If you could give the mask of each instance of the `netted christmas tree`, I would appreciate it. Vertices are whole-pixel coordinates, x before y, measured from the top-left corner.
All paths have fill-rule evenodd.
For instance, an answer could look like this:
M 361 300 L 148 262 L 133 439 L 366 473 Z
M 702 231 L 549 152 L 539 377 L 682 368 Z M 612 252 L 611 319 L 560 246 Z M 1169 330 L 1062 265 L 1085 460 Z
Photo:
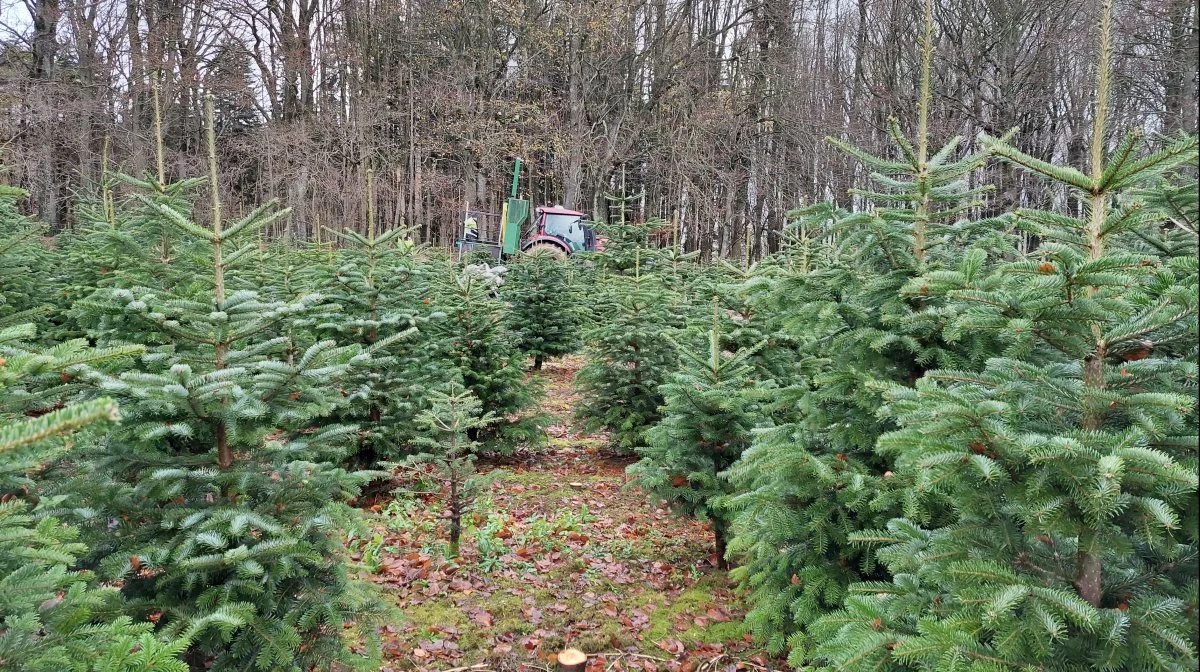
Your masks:
M 200 226 L 169 204 L 144 198 L 164 222 L 209 255 L 192 260 L 202 271 L 190 283 L 164 289 L 148 284 L 101 290 L 76 308 L 96 324 L 94 336 L 104 342 L 143 340 L 151 344 L 140 367 L 115 375 L 93 372 L 93 385 L 121 403 L 124 420 L 94 450 L 93 460 L 71 486 L 89 494 L 93 508 L 83 511 L 91 526 L 92 553 L 102 575 L 121 582 L 131 613 L 156 620 L 163 632 L 176 633 L 217 612 L 242 622 L 236 629 L 205 629 L 193 639 L 185 658 L 193 669 L 307 670 L 347 658 L 344 628 L 357 625 L 369 642 L 372 619 L 383 608 L 364 586 L 348 578 L 338 531 L 353 512 L 343 504 L 371 475 L 338 467 L 354 444 L 355 428 L 329 421 L 349 395 L 341 380 L 363 356 L 356 346 L 341 346 L 327 340 L 301 346 L 289 340 L 287 323 L 323 306 L 320 295 L 307 295 L 288 302 L 262 300 L 250 288 L 227 293 L 231 263 L 255 250 L 256 241 L 234 249 L 234 242 L 284 214 L 267 205 L 230 224 L 224 221 L 216 191 L 216 160 L 210 110 L 208 141 L 211 227 Z
M 913 388 L 893 386 L 885 412 L 902 426 L 879 439 L 879 451 L 895 460 L 896 475 L 909 483 L 903 518 L 851 536 L 859 544 L 875 546 L 894 579 L 853 585 L 844 609 L 813 625 L 817 659 L 838 669 L 1181 670 L 1196 668 L 1197 420 L 1196 414 L 1197 262 L 1195 255 L 1146 253 L 1145 238 L 1160 228 L 1161 210 L 1118 196 L 1195 154 L 1196 138 L 1167 138 L 1155 152 L 1139 153 L 1140 138 L 1133 134 L 1109 146 L 1105 128 L 1111 82 L 1112 3 L 1101 2 L 1098 82 L 1088 171 L 1052 164 L 1020 152 L 1003 141 L 988 141 L 1002 159 L 1073 191 L 1086 206 L 1079 218 L 1046 211 L 1018 211 L 1018 220 L 1043 242 L 1033 253 L 974 277 L 916 280 L 909 286 L 943 294 L 953 316 L 947 337 L 987 332 L 999 342 L 980 367 L 932 369 Z
M 632 276 L 614 275 L 605 280 L 596 297 L 597 326 L 585 336 L 589 342 L 588 362 L 579 372 L 576 383 L 588 401 L 576 408 L 576 416 L 583 421 L 587 432 L 603 428 L 611 434 L 611 446 L 619 452 L 630 453 L 644 442 L 643 432 L 661 419 L 659 408 L 663 401 L 660 386 L 678 364 L 677 348 L 666 336 L 685 326 L 683 315 L 672 308 L 670 291 L 659 276 L 642 271 L 639 252 L 636 257 Z
M 718 313 L 708 334 L 707 350 L 696 352 L 684 347 L 679 350 L 681 366 L 660 389 L 664 397 L 661 421 L 645 432 L 646 445 L 636 448 L 641 460 L 627 468 L 636 484 L 648 492 L 653 500 L 666 500 L 678 512 L 708 521 L 713 528 L 715 561 L 721 569 L 727 568 L 726 555 L 728 520 L 716 501 L 731 491 L 722 473 L 739 459 L 744 449 L 750 445 L 751 434 L 760 412 L 758 407 L 769 389 L 758 385 L 750 359 L 757 347 L 744 348 L 734 354 L 724 349 Z
M 519 349 L 533 359 L 533 370 L 540 371 L 545 360 L 574 352 L 579 342 L 579 327 L 582 296 L 572 291 L 568 281 L 568 266 L 547 254 L 524 255 L 517 263 L 510 265 L 502 297 L 511 305 L 507 316 L 509 329 L 516 334 Z

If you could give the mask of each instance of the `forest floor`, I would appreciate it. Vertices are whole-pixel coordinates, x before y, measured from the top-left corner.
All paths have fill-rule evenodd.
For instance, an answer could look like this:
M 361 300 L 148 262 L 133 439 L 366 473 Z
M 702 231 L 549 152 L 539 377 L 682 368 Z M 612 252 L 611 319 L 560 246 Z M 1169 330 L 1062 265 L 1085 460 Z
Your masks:
M 572 357 L 546 364 L 541 374 L 546 391 L 542 406 L 549 417 L 547 446 L 480 466 L 480 471 L 497 471 L 489 490 L 477 500 L 473 517 L 464 531 L 460 556 L 455 563 L 444 559 L 446 531 L 439 494 L 418 494 L 373 503 L 374 538 L 350 545 L 403 615 L 405 620 L 383 627 L 384 672 L 405 670 L 550 672 L 555 666 L 557 652 L 569 646 L 589 654 L 587 672 L 649 671 L 706 672 L 767 669 L 776 665 L 754 646 L 742 622 L 743 605 L 724 573 L 716 570 L 710 530 L 703 523 L 679 517 L 649 502 L 643 492 L 626 486 L 625 467 L 633 460 L 606 453 L 606 436 L 580 434 L 571 422 L 571 412 L 582 401 L 571 384 L 583 359 Z

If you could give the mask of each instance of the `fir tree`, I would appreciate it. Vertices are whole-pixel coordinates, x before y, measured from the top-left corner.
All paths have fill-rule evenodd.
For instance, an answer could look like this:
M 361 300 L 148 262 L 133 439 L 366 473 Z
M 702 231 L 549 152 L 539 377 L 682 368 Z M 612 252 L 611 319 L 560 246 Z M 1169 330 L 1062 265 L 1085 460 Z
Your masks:
M 343 504 L 371 475 L 337 468 L 353 440 L 354 428 L 327 420 L 345 403 L 338 384 L 358 355 L 358 349 L 320 340 L 299 350 L 285 335 L 287 323 L 322 304 L 320 295 L 308 295 L 289 302 L 262 301 L 249 288 L 227 293 L 231 263 L 253 251 L 255 243 L 230 251 L 233 241 L 284 214 L 264 207 L 229 225 L 224 222 L 216 192 L 216 163 L 210 113 L 208 134 L 212 227 L 201 227 L 169 204 L 145 199 L 163 221 L 209 255 L 194 262 L 205 271 L 192 282 L 166 290 L 142 285 L 101 291 L 78 308 L 104 326 L 96 335 L 106 340 L 144 338 L 156 344 L 143 359 L 143 367 L 116 375 L 92 374 L 96 386 L 119 401 L 126 419 L 99 446 L 90 470 L 74 486 L 89 489 L 96 508 L 90 519 L 97 523 L 93 552 L 104 575 L 124 582 L 123 591 L 136 613 L 160 613 L 160 627 L 173 634 L 212 614 L 225 614 L 243 621 L 238 629 L 204 629 L 191 643 L 186 658 L 192 668 L 281 670 L 323 668 L 349 655 L 343 648 L 343 627 L 352 623 L 365 628 L 382 607 L 347 576 L 335 521 L 351 514 Z
M 361 433 L 358 461 L 369 468 L 379 459 L 394 459 L 412 451 L 418 434 L 417 416 L 429 407 L 429 390 L 452 379 L 454 373 L 439 365 L 429 327 L 431 276 L 440 269 L 418 257 L 415 249 L 404 243 L 405 229 L 394 229 L 376 236 L 373 209 L 369 210 L 367 235 L 348 230 L 333 233 L 343 244 L 334 259 L 335 269 L 323 278 L 330 288 L 330 298 L 340 304 L 341 311 L 319 326 L 319 331 L 336 335 L 339 340 L 357 343 L 371 352 L 372 357 L 355 368 L 349 381 L 356 391 L 343 417 L 359 425 Z
M 17 201 L 28 195 L 24 190 L 6 185 L 0 185 L 0 327 L 36 322 L 44 324 L 49 300 L 45 270 L 51 266 L 47 259 L 48 252 L 40 243 L 40 238 L 45 232 L 45 227 L 34 224 L 21 214 L 17 208 Z
M 36 483 L 28 476 L 68 450 L 67 437 L 78 431 L 118 419 L 117 405 L 109 398 L 62 403 L 68 391 L 60 379 L 74 375 L 87 365 L 109 364 L 139 353 L 139 348 L 91 350 L 78 341 L 41 350 L 28 344 L 36 332 L 31 324 L 0 328 L 0 494 L 0 649 L 0 668 L 16 672 L 101 671 L 132 672 L 184 672 L 187 668 L 178 658 L 188 639 L 165 640 L 155 636 L 153 623 L 120 616 L 120 597 L 116 589 L 95 587 L 92 573 L 73 569 L 86 547 L 77 541 L 79 531 L 44 513 L 40 508 L 61 505 L 68 497 L 55 497 L 37 501 Z
M 627 468 L 635 483 L 657 499 L 665 499 L 678 511 L 710 522 L 714 533 L 714 552 L 719 568 L 726 569 L 726 539 L 728 524 L 725 513 L 716 506 L 716 500 L 730 491 L 723 474 L 741 455 L 750 442 L 750 435 L 757 418 L 757 404 L 749 391 L 756 383 L 749 360 L 758 346 L 743 349 L 736 353 L 725 352 L 718 321 L 708 333 L 708 352 L 699 353 L 680 348 L 681 368 L 660 389 L 664 397 L 661 422 L 645 432 L 646 446 L 636 448 L 641 460 Z
M 611 276 L 597 295 L 597 326 L 586 335 L 589 341 L 588 361 L 577 376 L 577 385 L 589 400 L 577 408 L 576 415 L 583 420 L 587 432 L 602 428 L 610 432 L 612 447 L 627 454 L 644 443 L 643 432 L 661 419 L 659 408 L 663 402 L 660 386 L 677 365 L 678 358 L 675 345 L 665 337 L 672 331 L 684 327 L 682 316 L 670 306 L 670 294 L 658 276 L 642 272 L 640 263 L 635 263 L 633 276 Z
M 537 440 L 541 435 L 539 418 L 522 415 L 534 401 L 534 389 L 525 379 L 522 364 L 523 358 L 513 334 L 506 329 L 504 306 L 494 295 L 502 283 L 505 268 L 481 264 L 468 266 L 434 288 L 433 297 L 438 319 L 430 322 L 430 337 L 436 348 L 438 361 L 461 375 L 461 382 L 481 404 L 485 412 L 495 414 L 499 420 L 485 429 L 473 428 L 469 433 L 472 440 L 478 440 L 488 450 L 510 452 L 517 443 Z
M 869 551 L 850 542 L 851 534 L 881 525 L 899 512 L 904 490 L 894 478 L 891 460 L 874 452 L 876 438 L 894 427 L 890 419 L 878 417 L 882 383 L 913 384 L 930 366 L 963 364 L 983 357 L 985 343 L 948 343 L 942 333 L 946 318 L 942 302 L 927 291 L 904 294 L 903 288 L 925 272 L 972 275 L 982 272 L 978 255 L 964 255 L 960 240 L 970 239 L 990 250 L 1004 240 L 1006 221 L 971 221 L 968 216 L 988 187 L 969 188 L 966 177 L 984 163 L 980 153 L 957 158 L 958 137 L 932 151 L 928 131 L 933 24 L 931 3 L 926 3 L 926 27 L 922 40 L 921 108 L 914 141 L 904 134 L 895 120 L 888 122 L 894 157 L 877 157 L 840 140 L 829 140 L 870 169 L 874 188 L 853 190 L 871 206 L 853 214 L 822 203 L 794 213 L 794 246 L 754 293 L 754 307 L 772 316 L 764 331 L 788 334 L 796 359 L 792 375 L 779 381 L 781 390 L 748 451 L 727 473 L 737 493 L 725 502 L 736 514 L 730 552 L 746 558 L 732 575 L 751 592 L 752 607 L 746 622 L 771 652 L 791 651 L 790 663 L 801 666 L 811 653 L 807 626 L 841 604 L 848 584 L 865 579 L 888 579 Z
M 525 255 L 519 262 L 511 266 L 503 297 L 511 304 L 508 316 L 510 328 L 517 336 L 519 349 L 534 360 L 533 369 L 539 372 L 545 359 L 557 357 L 574 352 L 578 339 L 579 307 L 578 296 L 570 290 L 567 281 L 567 265 L 547 255 Z
M 905 514 L 882 529 L 853 534 L 855 542 L 876 545 L 894 580 L 853 585 L 844 609 L 814 624 L 819 658 L 840 669 L 1183 670 L 1196 667 L 1197 422 L 1196 411 L 1197 260 L 1195 255 L 1146 254 L 1142 243 L 1159 228 L 1160 211 L 1117 196 L 1195 153 L 1196 138 L 1174 139 L 1156 151 L 1139 155 L 1137 135 L 1127 136 L 1106 153 L 1105 121 L 1110 78 L 1112 4 L 1104 0 L 1101 10 L 1097 98 L 1088 172 L 1048 163 L 990 139 L 999 157 L 1076 192 L 1087 207 L 1080 218 L 1042 211 L 1020 211 L 1017 217 L 1044 243 L 1028 257 L 1008 262 L 981 276 L 915 280 L 908 291 L 927 286 L 944 295 L 954 317 L 948 335 L 990 332 L 1001 341 L 981 368 L 933 369 L 914 388 L 892 387 L 886 409 L 902 426 L 879 440 L 879 451 L 895 458 L 898 477 L 911 481 Z M 935 510 L 954 511 L 947 522 L 928 515 Z
M 448 526 L 448 557 L 455 558 L 459 553 L 463 517 L 470 514 L 475 497 L 497 474 L 481 476 L 475 475 L 475 453 L 480 445 L 468 437 L 496 421 L 494 413 L 481 413 L 481 404 L 469 391 L 456 384 L 450 384 L 445 391 L 435 390 L 430 393 L 431 406 L 418 415 L 417 422 L 433 436 L 418 436 L 417 444 L 426 449 L 405 461 L 408 465 L 431 464 L 437 468 L 440 479 L 444 482 L 446 515 Z
M 597 224 L 598 233 L 603 237 L 603 251 L 591 256 L 601 276 L 614 275 L 635 275 L 645 271 L 648 263 L 654 256 L 649 246 L 650 232 L 661 225 L 661 220 L 653 220 L 649 222 L 629 222 L 620 220 Z

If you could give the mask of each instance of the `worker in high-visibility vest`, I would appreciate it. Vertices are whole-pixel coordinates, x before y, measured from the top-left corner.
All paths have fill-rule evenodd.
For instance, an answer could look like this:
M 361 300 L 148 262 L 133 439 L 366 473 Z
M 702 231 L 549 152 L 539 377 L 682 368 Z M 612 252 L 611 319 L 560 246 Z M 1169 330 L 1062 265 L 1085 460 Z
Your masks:
M 467 241 L 478 241 L 479 226 L 477 221 L 473 216 L 469 215 L 464 222 L 464 239 Z

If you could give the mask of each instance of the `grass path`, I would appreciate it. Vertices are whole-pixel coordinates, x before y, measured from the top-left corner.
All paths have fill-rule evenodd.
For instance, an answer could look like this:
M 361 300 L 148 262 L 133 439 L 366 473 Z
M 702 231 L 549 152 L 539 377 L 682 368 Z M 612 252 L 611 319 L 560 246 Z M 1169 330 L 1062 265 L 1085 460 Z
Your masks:
M 551 417 L 548 445 L 540 451 L 520 453 L 501 464 L 481 465 L 481 470 L 502 469 L 463 535 L 462 554 L 456 563 L 443 560 L 445 527 L 440 518 L 440 493 L 380 502 L 372 506 L 377 537 L 360 542 L 356 556 L 377 571 L 372 574 L 408 619 L 384 629 L 385 672 L 403 670 L 554 670 L 554 653 L 569 645 L 589 653 L 588 671 L 659 670 L 674 672 L 762 669 L 770 662 L 752 646 L 741 622 L 742 607 L 724 575 L 713 567 L 710 532 L 702 523 L 677 517 L 647 501 L 643 493 L 627 486 L 624 470 L 631 460 L 611 457 L 604 452 L 605 436 L 580 436 L 570 422 L 571 411 L 581 401 L 571 384 L 582 359 L 574 357 L 547 363 L 542 375 L 547 390 L 544 408 Z

